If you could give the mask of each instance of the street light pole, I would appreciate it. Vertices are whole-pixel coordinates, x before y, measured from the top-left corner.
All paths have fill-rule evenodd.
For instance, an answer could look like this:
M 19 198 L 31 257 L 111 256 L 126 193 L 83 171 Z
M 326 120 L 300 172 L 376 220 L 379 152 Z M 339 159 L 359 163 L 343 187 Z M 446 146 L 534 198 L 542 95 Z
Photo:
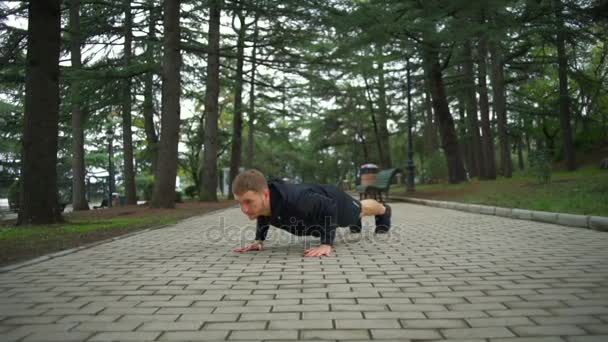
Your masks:
M 410 60 L 408 56 L 406 69 L 407 73 L 407 105 L 408 127 L 408 155 L 406 167 L 407 169 L 407 192 L 415 192 L 415 168 L 413 160 L 412 128 L 411 101 L 411 83 L 410 64 Z

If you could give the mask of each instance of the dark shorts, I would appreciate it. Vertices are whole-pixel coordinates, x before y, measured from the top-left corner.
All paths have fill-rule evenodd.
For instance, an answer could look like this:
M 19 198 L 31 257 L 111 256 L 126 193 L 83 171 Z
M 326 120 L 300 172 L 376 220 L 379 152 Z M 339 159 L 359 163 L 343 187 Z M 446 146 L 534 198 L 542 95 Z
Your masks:
M 351 198 L 351 201 L 349 205 L 350 209 L 346 211 L 348 215 L 342 218 L 342 222 L 339 222 L 339 225 L 343 227 L 356 226 L 361 227 L 361 216 L 360 218 L 361 210 L 361 203 L 358 199 Z

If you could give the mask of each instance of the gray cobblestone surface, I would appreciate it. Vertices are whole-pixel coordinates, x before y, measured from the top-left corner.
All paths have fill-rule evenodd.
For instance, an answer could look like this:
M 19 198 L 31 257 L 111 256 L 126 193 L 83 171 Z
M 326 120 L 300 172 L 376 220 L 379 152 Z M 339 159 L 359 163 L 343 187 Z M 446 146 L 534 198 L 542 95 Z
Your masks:
M 240 254 L 232 253 L 230 249 L 254 238 L 254 225 L 235 208 L 184 221 L 176 225 L 131 236 L 0 274 L 0 341 L 291 341 L 295 340 L 344 341 L 380 340 L 385 341 L 566 342 L 608 341 L 608 234 L 597 231 L 395 202 L 392 233 L 374 237 L 371 217 L 365 220 L 363 234 L 350 234 L 347 229 L 339 229 L 335 255 L 327 258 L 303 258 L 303 249 L 318 244 L 318 240 L 308 237 L 294 237 L 272 228 L 265 251 Z

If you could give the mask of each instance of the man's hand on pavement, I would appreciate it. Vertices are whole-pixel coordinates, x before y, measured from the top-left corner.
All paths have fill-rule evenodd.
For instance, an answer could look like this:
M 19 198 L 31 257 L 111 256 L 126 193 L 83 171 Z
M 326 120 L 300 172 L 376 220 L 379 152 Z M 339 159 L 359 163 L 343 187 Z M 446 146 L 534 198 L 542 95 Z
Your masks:
M 304 251 L 304 256 L 306 257 L 327 256 L 331 256 L 332 249 L 333 249 L 331 245 L 323 244 L 322 245 L 308 249 Z
M 238 247 L 233 249 L 233 252 L 244 252 L 256 250 L 258 251 L 262 251 L 263 249 L 263 243 L 260 241 L 256 241 L 256 242 L 242 246 Z

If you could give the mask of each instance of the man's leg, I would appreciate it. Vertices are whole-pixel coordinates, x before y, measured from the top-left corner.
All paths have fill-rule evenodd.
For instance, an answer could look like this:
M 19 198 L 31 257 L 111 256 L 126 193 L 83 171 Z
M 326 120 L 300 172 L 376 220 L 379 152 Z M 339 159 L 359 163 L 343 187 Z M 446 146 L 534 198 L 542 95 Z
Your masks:
M 371 199 L 361 200 L 361 216 L 375 216 L 376 227 L 375 232 L 378 233 L 384 233 L 388 232 L 391 226 L 391 217 L 392 215 L 390 206 L 381 203 L 375 200 Z

